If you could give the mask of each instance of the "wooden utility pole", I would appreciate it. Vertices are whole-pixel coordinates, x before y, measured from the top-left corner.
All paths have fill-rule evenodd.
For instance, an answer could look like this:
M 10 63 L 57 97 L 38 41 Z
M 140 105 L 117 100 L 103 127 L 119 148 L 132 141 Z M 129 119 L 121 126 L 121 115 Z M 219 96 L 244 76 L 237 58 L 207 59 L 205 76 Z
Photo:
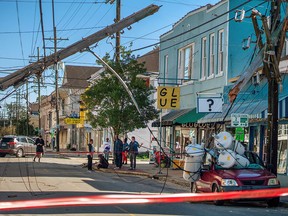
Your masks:
M 271 35 L 275 29 L 279 26 L 280 22 L 280 12 L 281 0 L 271 1 L 271 21 L 270 32 L 267 25 L 266 27 L 267 22 L 263 22 L 263 25 L 266 36 L 267 46 L 267 50 L 266 55 L 268 55 L 268 66 L 263 69 L 269 69 L 269 71 L 265 71 L 266 74 L 271 74 L 270 78 L 267 76 L 268 82 L 268 112 L 267 121 L 268 125 L 267 132 L 268 137 L 267 138 L 267 164 L 271 164 L 271 172 L 277 175 L 277 159 L 278 153 L 277 155 L 278 145 L 278 110 L 279 88 L 279 83 L 281 83 L 281 76 L 277 73 L 279 70 L 279 66 L 278 68 L 279 63 L 275 61 L 274 57 L 278 58 L 278 52 L 277 52 L 279 41 L 277 41 L 277 44 L 273 44 L 271 39 Z
M 268 23 L 268 19 L 255 9 L 252 10 L 252 21 L 257 37 L 257 44 L 260 50 L 256 57 L 246 72 L 242 74 L 229 92 L 230 103 L 234 101 L 239 93 L 252 77 L 258 67 L 262 64 L 263 66 L 263 71 L 267 78 L 268 84 L 268 101 L 267 132 L 267 156 L 266 160 L 271 172 L 277 175 L 277 165 L 278 133 L 278 111 L 279 89 L 282 85 L 281 75 L 279 69 L 279 64 L 287 30 L 287 9 L 285 18 L 282 23 L 280 17 L 281 0 L 273 0 L 271 3 L 271 24 L 269 29 Z M 263 44 L 261 34 L 257 21 L 256 16 L 261 18 L 266 39 L 266 45 Z
M 28 83 L 28 79 L 26 82 L 26 135 L 29 136 L 29 98 Z
M 57 34 L 55 22 L 54 4 L 54 0 L 52 0 L 52 12 L 53 22 L 54 40 L 54 61 L 55 79 L 55 85 L 56 103 L 55 109 L 56 115 L 56 151 L 59 152 L 60 148 L 59 136 L 60 130 L 59 110 L 59 97 L 58 78 L 58 65 L 57 46 Z
M 116 54 L 115 52 L 116 56 L 116 62 L 120 62 L 120 40 L 121 42 L 120 37 L 120 31 L 117 31 L 116 34 Z M 117 0 L 116 7 L 116 23 L 118 23 L 120 21 L 121 17 L 121 0 Z

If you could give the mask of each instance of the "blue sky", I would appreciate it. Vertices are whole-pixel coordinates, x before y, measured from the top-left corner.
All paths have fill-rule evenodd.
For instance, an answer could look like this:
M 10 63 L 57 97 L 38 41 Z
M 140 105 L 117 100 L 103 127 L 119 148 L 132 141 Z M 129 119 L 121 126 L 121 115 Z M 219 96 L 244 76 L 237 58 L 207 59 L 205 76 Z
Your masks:
M 40 55 L 43 55 L 43 43 L 40 23 L 39 0 L 0 0 L 0 18 L 1 22 L 0 35 L 0 78 L 16 70 L 28 65 L 30 61 L 34 61 L 37 59 L 30 56 L 37 56 L 37 47 L 40 47 Z M 156 13 L 132 25 L 132 30 L 124 29 L 124 33 L 121 36 L 121 44 L 127 46 L 133 41 L 132 49 L 136 49 L 159 42 L 159 36 L 171 29 L 173 24 L 183 17 L 187 13 L 208 3 L 215 4 L 219 0 L 121 0 L 121 17 L 124 18 L 141 9 L 151 4 L 161 6 L 160 10 Z M 105 0 L 55 0 L 55 20 L 57 31 L 57 38 L 69 39 L 57 42 L 59 47 L 65 47 L 87 36 L 100 30 L 108 25 L 113 24 L 116 12 L 116 4 L 105 4 Z M 42 0 L 44 30 L 45 38 L 53 38 L 52 0 Z M 62 61 L 66 64 L 81 65 L 91 66 L 95 64 L 95 57 L 88 53 L 78 53 Z M 103 56 L 107 52 L 113 55 L 115 43 L 114 39 L 106 38 L 99 42 L 94 50 L 98 55 Z M 45 74 L 45 81 L 49 87 L 42 90 L 42 94 L 50 94 L 54 82 L 53 77 L 53 71 L 47 71 Z M 134 53 L 141 55 L 150 51 L 153 47 L 141 50 Z M 45 40 L 45 47 L 53 47 L 53 41 Z M 54 50 L 46 49 L 46 55 L 52 54 Z M 29 93 L 35 92 L 30 84 Z M 30 101 L 35 101 L 35 96 L 31 95 Z M 4 97 L 5 92 L 0 93 L 0 99 Z

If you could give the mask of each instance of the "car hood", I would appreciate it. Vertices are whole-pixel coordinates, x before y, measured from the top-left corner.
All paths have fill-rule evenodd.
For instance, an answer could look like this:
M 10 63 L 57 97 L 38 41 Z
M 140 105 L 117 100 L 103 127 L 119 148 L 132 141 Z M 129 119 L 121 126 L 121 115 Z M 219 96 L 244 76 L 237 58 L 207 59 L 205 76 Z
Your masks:
M 251 169 L 232 169 L 230 170 L 217 170 L 218 174 L 223 178 L 230 178 L 235 179 L 235 178 L 239 179 L 262 178 L 268 178 L 266 177 L 272 178 L 276 176 L 274 175 L 267 170 Z

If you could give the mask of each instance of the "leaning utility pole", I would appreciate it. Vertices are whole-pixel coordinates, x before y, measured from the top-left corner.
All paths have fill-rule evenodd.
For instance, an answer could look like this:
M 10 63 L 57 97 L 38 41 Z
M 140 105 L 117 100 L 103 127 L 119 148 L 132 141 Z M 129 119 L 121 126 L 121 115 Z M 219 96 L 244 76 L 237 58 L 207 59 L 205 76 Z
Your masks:
M 55 56 L 57 56 L 59 62 L 60 61 L 90 46 L 124 28 L 128 27 L 146 17 L 152 15 L 158 11 L 160 7 L 152 4 L 141 10 L 132 14 L 129 16 L 121 20 L 117 23 L 112 24 L 97 32 L 88 36 L 61 50 L 57 51 L 57 53 L 49 56 L 18 70 L 17 71 L 6 76 L 1 78 L 0 83 L 0 90 L 4 90 L 11 86 L 15 86 L 23 84 L 23 79 L 33 75 L 39 71 L 43 72 L 47 68 L 55 63 Z

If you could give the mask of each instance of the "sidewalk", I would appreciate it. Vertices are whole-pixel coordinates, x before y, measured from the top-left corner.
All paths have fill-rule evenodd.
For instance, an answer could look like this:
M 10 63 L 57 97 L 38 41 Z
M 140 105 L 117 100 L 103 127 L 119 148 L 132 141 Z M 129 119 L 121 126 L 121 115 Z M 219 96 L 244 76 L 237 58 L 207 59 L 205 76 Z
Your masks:
M 116 172 L 120 174 L 138 175 L 161 180 L 166 180 L 166 176 L 167 177 L 167 181 L 173 183 L 180 185 L 186 188 L 188 193 L 190 190 L 190 182 L 186 181 L 182 176 L 183 176 L 183 171 L 178 169 L 166 168 L 159 169 L 159 167 L 156 167 L 154 164 L 150 164 L 146 161 L 139 161 L 141 160 L 137 161 L 137 166 L 135 170 L 129 170 L 129 162 L 128 165 L 123 165 L 121 169 L 114 170 L 115 166 L 114 164 L 111 164 L 108 169 L 101 169 L 101 171 L 105 172 L 109 172 L 113 173 Z M 279 179 L 281 183 L 281 187 L 287 187 L 288 189 L 288 176 L 279 175 L 278 178 Z M 287 208 L 288 208 L 288 196 L 285 196 L 280 198 L 280 206 Z

